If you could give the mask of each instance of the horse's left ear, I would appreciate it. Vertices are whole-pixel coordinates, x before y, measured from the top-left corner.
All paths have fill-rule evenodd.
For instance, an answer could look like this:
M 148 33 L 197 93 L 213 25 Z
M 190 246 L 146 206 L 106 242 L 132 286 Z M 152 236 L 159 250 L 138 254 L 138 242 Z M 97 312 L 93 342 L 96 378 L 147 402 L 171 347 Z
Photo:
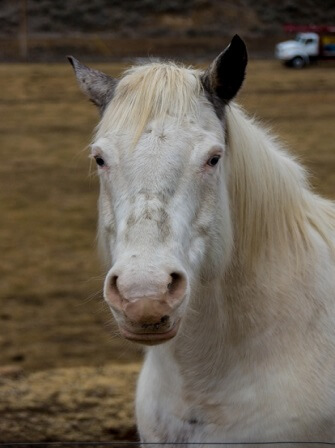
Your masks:
M 245 77 L 246 66 L 248 61 L 248 58 L 246 46 L 243 40 L 236 34 L 227 48 L 215 59 L 206 72 L 203 78 L 203 85 L 206 90 L 217 95 L 223 102 L 228 102 L 235 97 L 241 86 Z

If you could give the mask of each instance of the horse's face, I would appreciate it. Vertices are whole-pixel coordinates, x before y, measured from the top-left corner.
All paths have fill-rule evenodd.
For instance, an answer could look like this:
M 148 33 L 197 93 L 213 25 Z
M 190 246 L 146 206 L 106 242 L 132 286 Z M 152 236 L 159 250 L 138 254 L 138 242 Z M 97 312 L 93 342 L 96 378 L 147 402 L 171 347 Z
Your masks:
M 127 339 L 151 345 L 167 341 L 176 335 L 196 280 L 209 281 L 221 273 L 231 250 L 232 236 L 227 193 L 225 184 L 227 159 L 224 134 L 224 120 L 218 118 L 213 105 L 207 98 L 205 92 L 201 91 L 196 99 L 196 114 L 185 114 L 177 118 L 171 110 L 164 117 L 149 119 L 134 147 L 132 138 L 125 132 L 110 131 L 98 136 L 92 147 L 92 155 L 97 162 L 101 188 L 99 203 L 99 243 L 105 255 L 109 267 L 104 286 L 104 296 L 118 323 L 122 335 Z
M 93 144 L 92 153 L 99 163 L 105 162 L 98 169 L 101 181 L 100 214 L 100 231 L 111 268 L 105 280 L 104 295 L 118 322 L 122 333 L 126 338 L 150 343 L 163 341 L 175 335 L 187 304 L 193 279 L 200 275 L 215 276 L 220 268 L 214 261 L 213 250 L 223 255 L 225 238 L 218 238 L 218 229 L 223 229 L 230 234 L 230 220 L 225 206 L 227 202 L 224 185 L 225 151 L 223 129 L 211 106 L 207 104 L 202 111 L 202 116 L 197 123 L 186 118 L 182 124 L 176 124 L 173 118 L 150 123 L 134 149 L 129 150 L 129 143 L 120 136 L 99 139 Z M 222 263 L 222 256 L 217 261 Z

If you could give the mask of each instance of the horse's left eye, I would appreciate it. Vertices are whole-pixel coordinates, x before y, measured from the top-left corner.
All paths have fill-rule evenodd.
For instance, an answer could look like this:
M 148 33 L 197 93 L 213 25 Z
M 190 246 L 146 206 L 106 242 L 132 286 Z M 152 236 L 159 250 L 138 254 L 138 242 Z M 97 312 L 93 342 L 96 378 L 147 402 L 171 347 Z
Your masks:
M 211 157 L 210 157 L 208 161 L 207 160 L 207 165 L 212 166 L 212 167 L 216 165 L 219 161 L 220 159 L 220 155 L 215 155 Z
M 103 159 L 101 157 L 97 156 L 95 158 L 97 165 L 101 167 L 105 165 L 105 163 Z

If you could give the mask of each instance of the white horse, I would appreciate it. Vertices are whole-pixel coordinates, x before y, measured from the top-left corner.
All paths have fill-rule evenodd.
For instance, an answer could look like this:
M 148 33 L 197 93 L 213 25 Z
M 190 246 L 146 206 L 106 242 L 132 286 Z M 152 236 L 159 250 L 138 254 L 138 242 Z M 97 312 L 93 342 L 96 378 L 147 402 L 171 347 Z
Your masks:
M 136 410 L 141 442 L 197 443 L 204 447 L 209 442 L 253 442 L 298 441 L 335 441 L 335 206 L 311 191 L 304 170 L 263 127 L 248 117 L 232 100 L 243 83 L 247 61 L 246 49 L 242 40 L 237 35 L 205 72 L 168 63 L 152 63 L 130 68 L 119 81 L 70 59 L 81 88 L 100 108 L 102 115 L 92 146 L 92 156 L 97 162 L 101 188 L 99 203 L 99 243 L 109 270 L 105 279 L 104 295 L 125 338 L 148 345 L 137 391 Z

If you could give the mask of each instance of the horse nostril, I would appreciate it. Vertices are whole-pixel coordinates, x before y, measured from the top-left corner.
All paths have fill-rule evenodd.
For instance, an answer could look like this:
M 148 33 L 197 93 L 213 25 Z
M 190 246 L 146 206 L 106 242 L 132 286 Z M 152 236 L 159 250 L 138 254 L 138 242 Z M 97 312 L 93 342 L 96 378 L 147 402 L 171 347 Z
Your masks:
M 177 273 L 171 273 L 170 275 L 171 279 L 170 283 L 167 286 L 168 289 L 170 294 L 173 294 L 180 288 L 184 285 L 184 278 L 181 274 Z
M 162 317 L 160 321 L 163 325 L 164 324 L 168 322 L 169 320 L 169 316 L 166 315 Z
M 117 284 L 118 276 L 114 275 L 116 276 L 112 276 L 110 280 L 110 287 L 112 291 L 118 294 L 119 292 Z

